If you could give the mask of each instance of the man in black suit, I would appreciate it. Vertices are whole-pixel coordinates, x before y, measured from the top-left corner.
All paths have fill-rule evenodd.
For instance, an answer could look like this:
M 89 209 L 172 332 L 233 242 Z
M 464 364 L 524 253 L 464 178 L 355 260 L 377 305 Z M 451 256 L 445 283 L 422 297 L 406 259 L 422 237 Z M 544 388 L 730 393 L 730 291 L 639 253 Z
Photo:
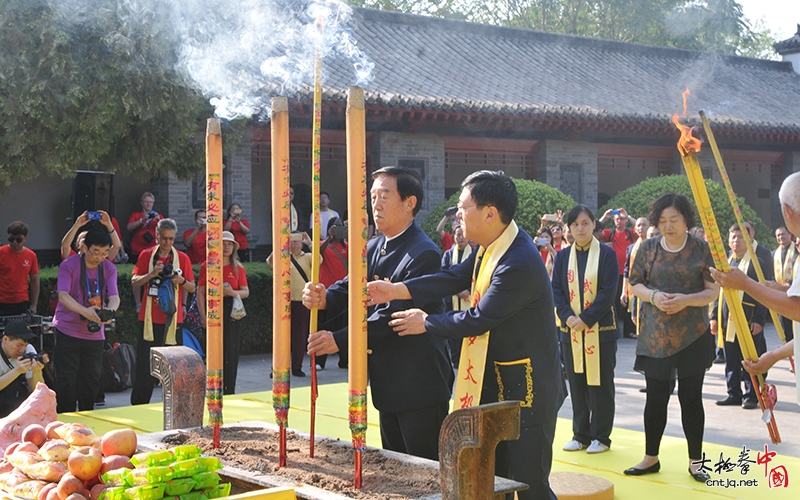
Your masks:
M 724 345 L 726 361 L 725 371 L 728 397 L 715 403 L 721 406 L 733 406 L 740 405 L 746 409 L 756 409 L 758 405 L 756 393 L 750 377 L 744 370 L 741 365 L 743 358 L 738 338 L 734 336 L 733 341 L 726 341 Z M 764 354 L 767 350 L 766 340 L 763 332 L 763 328 L 766 321 L 767 311 L 766 307 L 747 294 L 743 294 L 742 301 L 743 308 L 758 356 Z M 731 250 L 731 267 L 740 267 L 743 260 L 747 255 L 746 243 L 738 225 L 734 224 L 729 230 L 729 246 Z M 722 308 L 721 325 L 717 322 L 720 301 L 715 302 L 712 311 L 712 317 L 710 325 L 711 332 L 718 335 L 727 335 L 729 311 L 727 301 L 722 299 Z M 755 267 L 751 261 L 744 272 L 752 279 L 757 280 Z M 766 263 L 757 255 L 760 264 L 764 270 Z M 742 388 L 743 381 L 745 390 L 743 395 Z
M 384 448 L 438 461 L 438 438 L 441 425 L 449 410 L 450 386 L 453 376 L 444 341 L 432 335 L 402 337 L 395 333 L 389 325 L 392 313 L 412 307 L 411 301 L 395 301 L 368 307 L 368 346 L 370 350 L 368 368 L 373 404 L 380 412 L 381 439 Z M 419 176 L 413 171 L 397 167 L 385 167 L 372 174 L 371 198 L 375 223 L 383 235 L 368 242 L 368 275 L 370 280 L 389 280 L 396 282 L 437 272 L 441 267 L 438 248 L 413 221 L 422 206 L 423 190 Z M 306 284 L 302 301 L 307 308 L 317 307 L 332 315 L 347 309 L 348 283 L 346 278 L 326 290 L 322 284 Z M 335 352 L 348 352 L 348 332 L 345 328 L 336 332 L 320 331 L 309 335 L 308 354 L 331 354 Z M 427 302 L 423 307 L 428 313 L 437 314 L 444 311 L 444 303 L 440 299 Z
M 479 343 L 489 335 L 483 364 L 477 357 L 467 365 L 463 361 L 457 379 L 462 385 L 478 371 L 474 366 L 483 366 L 484 372 L 479 398 L 473 401 L 456 386 L 455 402 L 457 407 L 469 406 L 470 402 L 483 404 L 506 400 L 521 400 L 520 439 L 500 442 L 496 449 L 496 473 L 528 484 L 531 488 L 517 493 L 520 500 L 557 499 L 549 484 L 553 442 L 558 410 L 565 399 L 565 388 L 559 360 L 552 291 L 548 274 L 530 235 L 517 227 L 513 220 L 517 204 L 517 194 L 513 181 L 501 172 L 478 171 L 463 181 L 458 214 L 465 236 L 480 246 L 466 261 L 434 275 L 409 280 L 402 283 L 371 282 L 368 286 L 369 303 L 412 299 L 415 307 L 454 294 L 469 287 L 475 275 L 471 308 L 434 315 L 420 309 L 411 309 L 394 314 L 390 325 L 402 336 L 414 336 L 426 332 L 437 337 L 466 339 L 464 348 L 470 353 L 472 343 Z M 489 285 L 482 291 L 481 280 Z

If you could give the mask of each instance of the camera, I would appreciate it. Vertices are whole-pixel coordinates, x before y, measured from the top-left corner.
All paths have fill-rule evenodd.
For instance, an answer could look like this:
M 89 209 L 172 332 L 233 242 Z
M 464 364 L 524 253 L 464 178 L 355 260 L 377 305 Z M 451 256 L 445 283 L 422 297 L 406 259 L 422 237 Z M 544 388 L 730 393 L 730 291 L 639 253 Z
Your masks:
M 610 214 L 612 215 L 616 215 L 620 214 L 620 211 L 616 209 L 612 209 L 614 210 L 611 210 Z
M 98 221 L 102 220 L 102 214 L 96 211 L 88 211 L 86 217 L 88 221 Z
M 556 222 L 558 221 L 558 217 L 557 214 L 545 214 L 543 218 L 544 218 L 545 221 L 552 222 Z
M 455 207 L 450 207 L 446 210 L 444 215 L 447 216 L 452 216 L 456 214 L 458 210 L 458 208 L 454 206 Z
M 206 225 L 207 223 L 207 218 L 203 218 L 199 219 L 202 225 Z
M 104 322 L 114 319 L 115 315 L 115 311 L 108 309 L 101 309 L 96 311 L 97 316 Z M 99 332 L 101 328 L 101 324 L 93 321 L 89 320 L 87 325 L 87 329 L 90 333 L 94 333 Z
M 237 209 L 233 209 L 231 212 L 232 215 L 241 215 L 243 212 L 241 208 L 235 208 Z
M 45 364 L 44 358 L 44 354 L 42 353 L 26 352 L 20 357 L 24 360 L 27 359 L 31 359 L 43 364 Z
M 335 238 L 338 239 L 345 239 L 347 236 L 347 228 L 344 226 L 335 226 Z
M 549 242 L 549 238 L 545 237 L 539 237 L 541 238 L 537 238 L 536 241 L 537 246 L 546 246 Z
M 152 219 L 152 218 L 156 217 L 157 214 L 158 213 L 153 210 L 151 210 L 148 215 L 148 219 Z

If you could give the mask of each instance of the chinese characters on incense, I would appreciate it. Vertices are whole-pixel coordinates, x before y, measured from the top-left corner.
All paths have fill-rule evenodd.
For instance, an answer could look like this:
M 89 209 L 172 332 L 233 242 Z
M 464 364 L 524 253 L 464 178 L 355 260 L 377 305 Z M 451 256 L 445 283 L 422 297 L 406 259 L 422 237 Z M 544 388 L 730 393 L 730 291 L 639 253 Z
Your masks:
M 206 296 L 207 326 L 207 405 L 209 413 L 209 424 L 214 427 L 214 448 L 219 448 L 219 428 L 222 423 L 223 363 L 223 350 L 222 331 L 223 327 L 222 286 L 223 279 L 222 262 L 222 144 L 220 120 L 211 118 L 207 123 L 206 146 L 206 192 L 207 238 L 206 274 L 207 278 Z
M 288 421 L 290 377 L 291 322 L 290 297 L 291 273 L 290 240 L 291 224 L 290 197 L 289 131 L 288 100 L 284 97 L 274 97 L 272 101 L 271 132 L 272 172 L 271 170 L 272 197 L 273 285 L 273 403 L 276 421 L 280 428 L 280 449 L 279 466 L 286 466 L 286 428 Z

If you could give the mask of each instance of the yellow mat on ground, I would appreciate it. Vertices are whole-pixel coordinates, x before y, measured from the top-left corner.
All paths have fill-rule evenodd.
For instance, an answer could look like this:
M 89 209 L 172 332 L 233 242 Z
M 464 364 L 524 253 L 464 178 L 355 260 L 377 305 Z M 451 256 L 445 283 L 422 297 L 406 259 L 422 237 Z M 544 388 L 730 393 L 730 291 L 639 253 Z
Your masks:
M 644 448 L 644 433 L 616 428 L 612 434 L 613 442 L 611 451 L 591 456 L 583 452 L 563 452 L 560 445 L 572 439 L 571 420 L 559 419 L 555 438 L 553 470 L 584 473 L 604 478 L 614 483 L 616 500 L 640 500 L 644 494 L 648 500 L 702 500 L 734 498 L 761 500 L 797 498 L 800 491 L 800 458 L 782 455 L 779 447 L 770 446 L 770 452 L 778 451 L 769 464 L 760 464 L 756 463 L 760 452 L 764 456 L 764 450 L 751 450 L 744 459 L 753 461 L 744 475 L 739 458 L 743 449 L 705 442 L 704 449 L 712 469 L 721 459 L 728 459 L 732 467 L 731 472 L 710 472 L 713 484 L 708 485 L 694 481 L 689 475 L 685 439 L 665 436 L 662 441 L 660 458 L 662 466 L 660 473 L 637 477 L 624 476 L 621 471 L 640 462 Z M 60 414 L 61 421 L 84 423 L 98 433 L 125 426 L 134 428 L 138 432 L 145 433 L 161 431 L 163 427 L 162 403 L 146 405 L 112 408 L 85 412 Z M 348 441 L 350 437 L 347 416 L 347 383 L 321 385 L 317 403 L 316 434 Z M 271 391 L 246 394 L 225 396 L 223 407 L 224 422 L 228 425 L 241 421 L 258 420 L 274 422 Z M 307 432 L 309 428 L 310 387 L 292 388 L 290 404 L 289 427 Z M 368 446 L 381 447 L 377 412 L 370 403 L 368 413 L 369 427 L 367 433 Z M 785 472 L 789 482 L 788 488 L 774 486 L 781 472 Z

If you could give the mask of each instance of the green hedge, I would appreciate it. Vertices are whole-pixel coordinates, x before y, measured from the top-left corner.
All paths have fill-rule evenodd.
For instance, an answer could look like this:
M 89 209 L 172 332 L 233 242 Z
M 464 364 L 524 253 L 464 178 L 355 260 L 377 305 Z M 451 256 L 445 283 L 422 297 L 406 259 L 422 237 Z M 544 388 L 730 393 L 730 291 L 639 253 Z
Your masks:
M 249 298 L 243 300 L 248 315 L 241 321 L 241 352 L 249 354 L 270 352 L 272 344 L 272 277 L 271 268 L 265 263 L 245 263 L 250 294 Z M 118 282 L 121 304 L 116 316 L 116 330 L 107 336 L 110 341 L 122 342 L 136 345 L 136 341 L 141 332 L 141 325 L 137 317 L 130 283 L 133 266 L 129 264 L 117 265 L 118 275 Z M 53 315 L 50 305 L 51 292 L 56 288 L 58 267 L 41 268 L 40 276 L 41 290 L 38 308 L 38 313 L 49 317 Z M 199 273 L 199 266 L 194 266 L 195 276 Z
M 519 202 L 515 219 L 516 223 L 532 236 L 535 236 L 541 224 L 540 220 L 543 215 L 561 210 L 566 214 L 576 203 L 572 198 L 556 189 L 538 181 L 522 179 L 513 179 L 517 189 Z M 445 202 L 433 209 L 423 222 L 422 228 L 433 241 L 439 244 L 439 239 L 435 229 L 447 208 L 457 205 L 460 191 L 447 198 Z
M 683 194 L 689 199 L 696 208 L 688 179 L 685 175 L 673 175 L 651 178 L 620 192 L 598 211 L 598 218 L 608 209 L 624 207 L 632 217 L 649 216 L 649 205 L 662 194 L 672 192 Z M 727 246 L 727 238 L 728 230 L 736 221 L 734 213 L 726 191 L 723 186 L 705 178 L 705 182 L 714 213 L 724 242 Z M 755 228 L 757 241 L 762 245 L 772 250 L 778 245 L 770 229 L 758 216 L 742 197 L 736 197 L 744 219 L 752 222 Z M 692 226 L 698 226 L 702 224 L 697 216 Z M 611 225 L 613 220 L 606 224 Z

